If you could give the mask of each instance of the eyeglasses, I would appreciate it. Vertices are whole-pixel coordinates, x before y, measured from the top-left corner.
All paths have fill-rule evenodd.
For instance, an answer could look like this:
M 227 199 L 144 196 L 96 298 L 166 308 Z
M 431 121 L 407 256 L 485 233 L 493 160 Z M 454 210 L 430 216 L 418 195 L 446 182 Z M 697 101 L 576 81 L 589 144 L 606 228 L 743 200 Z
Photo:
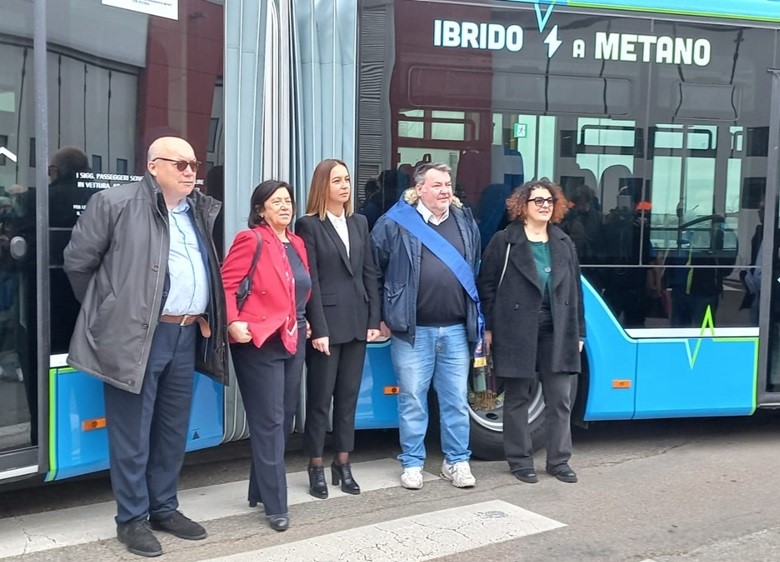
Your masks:
M 546 198 L 541 197 L 537 197 L 532 199 L 529 199 L 529 203 L 533 202 L 538 208 L 542 208 L 546 205 L 551 207 L 556 203 L 556 199 L 552 197 Z
M 176 168 L 180 172 L 184 172 L 189 165 L 193 172 L 197 172 L 198 169 L 202 163 L 202 162 L 195 160 L 191 161 L 181 160 L 177 160 L 161 157 L 157 157 L 152 160 L 162 160 L 174 163 Z

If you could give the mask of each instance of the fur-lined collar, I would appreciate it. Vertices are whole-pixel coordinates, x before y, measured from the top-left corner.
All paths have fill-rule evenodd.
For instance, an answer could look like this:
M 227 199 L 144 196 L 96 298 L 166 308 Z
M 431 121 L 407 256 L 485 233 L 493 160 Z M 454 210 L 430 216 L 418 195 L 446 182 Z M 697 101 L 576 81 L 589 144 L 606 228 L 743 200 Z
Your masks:
M 414 187 L 412 187 L 405 190 L 402 196 L 403 200 L 407 203 L 411 205 L 416 205 L 419 199 L 419 196 Z M 453 195 L 451 204 L 458 208 L 462 208 L 463 204 L 461 202 L 457 197 Z

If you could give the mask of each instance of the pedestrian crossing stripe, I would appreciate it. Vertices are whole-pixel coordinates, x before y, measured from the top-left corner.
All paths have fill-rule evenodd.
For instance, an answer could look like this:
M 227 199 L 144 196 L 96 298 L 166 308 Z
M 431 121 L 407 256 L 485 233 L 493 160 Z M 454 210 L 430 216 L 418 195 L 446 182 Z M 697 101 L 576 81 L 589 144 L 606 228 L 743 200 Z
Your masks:
M 424 561 L 512 540 L 562 527 L 564 524 L 500 500 L 494 500 L 465 506 L 441 510 L 392 520 L 224 557 L 214 558 L 209 562 L 248 562 L 258 560 L 266 562 L 332 561 L 391 562 L 402 560 L 411 562 Z
M 564 526 L 560 523 L 502 501 L 490 501 L 473 505 L 422 514 L 366 526 L 359 529 L 325 535 L 226 558 L 224 560 L 346 560 L 358 558 L 362 560 L 423 560 L 506 541 Z M 0 558 L 47 551 L 91 543 L 117 537 L 115 523 L 116 503 L 112 501 L 54 511 L 0 519 Z M 248 480 L 240 481 L 178 491 L 181 510 L 196 521 L 205 522 L 233 516 L 256 514 L 257 510 L 248 507 L 246 499 Z M 352 464 L 354 472 L 360 475 L 360 484 L 363 492 L 399 487 L 400 465 L 392 458 Z M 324 501 L 308 495 L 308 476 L 306 471 L 287 474 L 289 505 Z M 392 537 L 392 550 L 385 546 L 387 557 L 379 557 L 378 545 L 385 545 L 388 537 Z M 346 496 L 338 487 L 329 487 L 330 498 Z M 437 481 L 438 477 L 423 471 L 424 481 Z M 323 555 L 311 556 L 305 553 L 314 548 Z M 342 555 L 347 550 L 356 557 Z M 351 541 L 356 535 L 360 541 Z
M 116 527 L 114 521 L 116 506 L 114 501 L 9 518 L 0 519 L 0 558 L 13 556 L 89 543 L 116 537 Z M 248 507 L 247 499 L 248 480 L 240 481 L 178 491 L 178 497 L 182 512 L 197 521 L 202 522 L 257 512 Z M 353 472 L 360 475 L 360 485 L 363 492 L 399 487 L 401 468 L 396 460 L 386 458 L 367 462 L 353 463 Z M 288 492 L 288 506 L 320 500 L 308 495 L 308 476 L 306 471 L 287 474 Z M 346 496 L 338 487 L 329 487 L 330 498 Z M 424 481 L 439 480 L 436 476 L 423 471 Z M 73 521 L 79 521 L 79 525 L 73 525 Z

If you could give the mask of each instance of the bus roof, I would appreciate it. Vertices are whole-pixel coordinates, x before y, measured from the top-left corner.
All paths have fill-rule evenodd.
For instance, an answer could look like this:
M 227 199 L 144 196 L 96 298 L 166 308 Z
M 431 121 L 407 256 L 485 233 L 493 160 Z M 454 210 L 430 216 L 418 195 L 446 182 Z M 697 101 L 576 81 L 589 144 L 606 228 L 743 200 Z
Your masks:
M 680 0 L 504 0 L 507 1 L 541 5 L 546 6 L 565 6 L 583 8 L 596 8 L 626 11 L 707 17 L 712 18 L 746 20 L 772 22 L 780 22 L 780 0 L 734 0 L 729 2 L 725 1 L 701 0 L 687 0 L 682 6 Z

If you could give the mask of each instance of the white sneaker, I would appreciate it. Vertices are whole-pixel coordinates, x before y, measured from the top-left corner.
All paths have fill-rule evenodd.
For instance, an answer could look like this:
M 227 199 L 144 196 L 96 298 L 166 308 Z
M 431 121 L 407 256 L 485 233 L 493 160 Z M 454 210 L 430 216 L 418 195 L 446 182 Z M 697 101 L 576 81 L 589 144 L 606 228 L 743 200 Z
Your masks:
M 421 489 L 423 486 L 423 479 L 421 467 L 406 467 L 401 476 L 401 483 L 404 488 L 409 489 Z
M 453 486 L 460 488 L 466 488 L 475 486 L 476 480 L 472 474 L 468 461 L 463 461 L 452 464 L 448 464 L 445 459 L 442 465 L 440 475 L 442 478 L 451 482 Z

